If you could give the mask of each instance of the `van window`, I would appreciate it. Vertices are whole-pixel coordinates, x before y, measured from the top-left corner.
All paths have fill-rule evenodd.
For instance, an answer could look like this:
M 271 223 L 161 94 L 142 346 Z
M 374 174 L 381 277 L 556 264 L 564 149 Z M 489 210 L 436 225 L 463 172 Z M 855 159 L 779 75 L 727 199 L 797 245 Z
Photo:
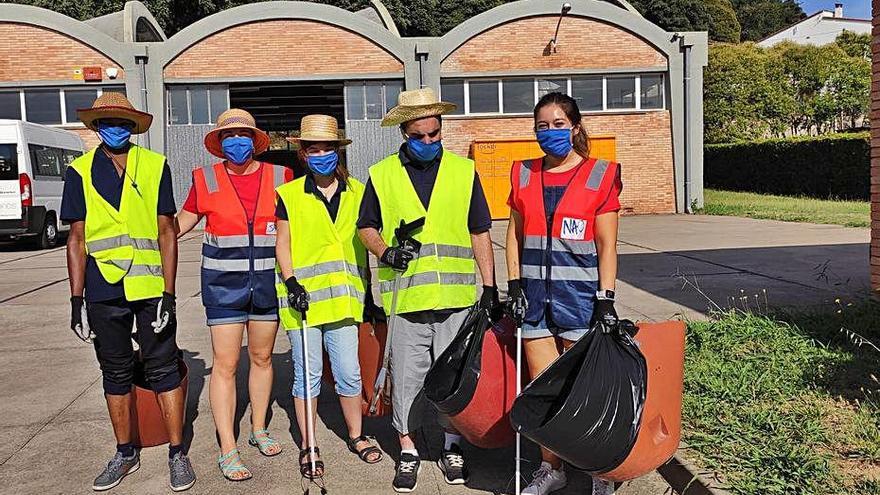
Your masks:
M 82 155 L 82 151 L 69 150 L 63 149 L 62 152 L 62 156 L 63 160 L 62 165 L 62 177 L 66 177 L 67 168 L 71 165 L 74 160 Z
M 60 178 L 62 175 L 62 154 L 60 149 L 38 145 L 31 144 L 29 147 L 31 158 L 33 173 L 35 177 L 56 177 Z
M 0 144 L 0 180 L 18 180 L 19 172 L 18 173 L 17 154 L 17 145 L 13 144 Z

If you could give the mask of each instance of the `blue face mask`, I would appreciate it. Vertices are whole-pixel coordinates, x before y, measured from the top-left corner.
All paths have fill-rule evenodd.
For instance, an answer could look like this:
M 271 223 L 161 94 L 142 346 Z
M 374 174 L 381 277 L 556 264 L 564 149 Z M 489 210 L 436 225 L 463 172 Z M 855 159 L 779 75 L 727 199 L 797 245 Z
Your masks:
M 128 144 L 131 136 L 131 129 L 126 126 L 116 126 L 100 123 L 98 125 L 98 133 L 103 143 L 112 149 L 119 149 Z
M 228 160 L 234 164 L 239 165 L 244 164 L 252 155 L 254 150 L 254 146 L 252 138 L 244 136 L 234 136 L 225 138 L 222 142 L 222 147 L 224 155 Z
M 442 149 L 442 141 L 439 140 L 430 144 L 426 144 L 419 140 L 412 138 L 408 138 L 408 146 L 410 151 L 417 160 L 424 162 L 429 162 L 435 159 L 440 153 Z
M 324 155 L 308 156 L 308 165 L 311 171 L 318 175 L 327 176 L 331 176 L 337 167 L 339 161 L 339 157 L 337 151 L 333 151 Z
M 536 136 L 541 149 L 547 154 L 559 158 L 567 157 L 573 148 L 572 141 L 572 129 L 547 129 L 536 132 Z

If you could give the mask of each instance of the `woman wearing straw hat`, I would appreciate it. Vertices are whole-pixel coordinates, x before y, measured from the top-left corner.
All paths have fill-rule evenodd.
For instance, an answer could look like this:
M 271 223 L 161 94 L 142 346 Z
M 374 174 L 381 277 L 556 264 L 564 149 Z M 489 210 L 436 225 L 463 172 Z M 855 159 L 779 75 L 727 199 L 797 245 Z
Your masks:
M 173 218 L 176 211 L 169 168 L 164 156 L 130 142 L 131 135 L 145 133 L 153 120 L 151 115 L 134 109 L 124 95 L 109 91 L 98 98 L 90 109 L 77 110 L 79 120 L 100 136 L 102 144 L 73 161 L 66 173 L 60 218 L 71 225 L 67 246 L 67 256 L 72 310 L 70 327 L 81 340 L 93 344 L 102 373 L 104 393 L 117 444 L 116 453 L 91 486 L 97 491 L 112 489 L 141 465 L 132 430 L 131 394 L 137 358 L 131 335 L 135 326 L 146 380 L 158 396 L 169 440 L 170 487 L 175 491 L 185 491 L 195 483 L 195 475 L 183 447 L 183 428 L 185 399 L 178 359 L 175 289 L 177 249 Z
M 206 135 L 204 142 L 208 152 L 223 160 L 194 170 L 189 195 L 177 219 L 180 237 L 190 231 L 202 218 L 206 218 L 201 271 L 202 299 L 212 340 L 213 364 L 209 395 L 221 450 L 218 462 L 222 475 L 233 482 L 251 478 L 252 474 L 243 463 L 233 434 L 236 405 L 236 374 L 244 330 L 248 335 L 248 353 L 250 361 L 249 386 L 252 431 L 247 442 L 265 456 L 274 456 L 282 452 L 281 445 L 269 436 L 266 420 L 273 378 L 271 357 L 277 330 L 277 300 L 274 288 L 275 248 L 275 188 L 284 183 L 290 172 L 282 167 L 256 161 L 253 157 L 267 150 L 270 136 L 256 127 L 254 118 L 243 109 L 230 109 L 219 116 L 217 126 Z
M 362 435 L 361 382 L 358 355 L 358 323 L 378 311 L 369 292 L 367 254 L 357 235 L 356 222 L 364 187 L 362 183 L 351 177 L 339 158 L 338 149 L 351 141 L 339 138 L 336 118 L 324 115 L 309 115 L 302 118 L 300 137 L 287 139 L 299 149 L 299 158 L 309 166 L 307 175 L 277 189 L 279 199 L 277 207 L 278 231 L 276 254 L 283 282 L 277 284 L 282 326 L 288 331 L 294 369 L 292 392 L 303 444 L 299 459 L 301 474 L 308 479 L 321 478 L 325 469 L 312 433 L 322 373 L 322 345 L 327 349 L 339 399 L 348 430 L 347 447 L 369 465 L 382 460 L 382 452 Z

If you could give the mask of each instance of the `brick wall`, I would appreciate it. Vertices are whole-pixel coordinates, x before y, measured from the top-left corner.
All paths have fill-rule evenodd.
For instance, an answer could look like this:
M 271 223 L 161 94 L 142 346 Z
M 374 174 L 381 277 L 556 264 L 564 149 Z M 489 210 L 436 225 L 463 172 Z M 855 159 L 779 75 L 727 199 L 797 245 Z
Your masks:
M 329 24 L 299 20 L 273 20 L 240 25 L 215 33 L 187 49 L 165 68 L 165 78 L 259 76 L 286 76 L 344 73 L 387 73 L 403 71 L 403 64 L 380 46 L 360 35 Z
M 580 69 L 633 67 L 631 68 L 666 66 L 665 56 L 643 40 L 623 30 L 601 22 L 577 17 L 564 17 L 560 30 L 556 54 L 545 55 L 545 48 L 555 32 L 558 16 L 540 16 L 513 21 L 488 30 L 469 40 L 443 61 L 441 68 L 445 73 L 514 70 L 559 69 L 567 68 Z
M 880 0 L 873 0 L 873 41 L 872 45 L 873 63 L 873 79 L 871 95 L 871 113 L 870 117 L 872 138 L 871 149 L 871 229 L 872 235 L 870 255 L 871 279 L 872 286 L 876 291 L 880 291 Z
M 616 158 L 622 165 L 624 187 L 621 198 L 624 213 L 675 213 L 675 199 L 670 116 L 668 110 L 635 114 L 599 115 L 586 115 L 583 122 L 588 132 L 598 134 L 613 134 L 616 139 Z M 534 136 L 532 117 L 465 119 L 448 118 L 444 119 L 443 139 L 445 147 L 456 153 L 467 156 L 471 142 L 475 139 L 498 138 L 517 138 Z
M 80 41 L 60 33 L 42 28 L 29 25 L 12 23 L 0 23 L 0 81 L 65 80 L 74 79 L 74 70 L 89 66 L 99 66 L 103 68 L 115 67 L 120 69 L 116 82 L 124 79 L 123 71 L 107 57 Z
M 85 149 L 88 150 L 99 145 L 100 143 L 100 139 L 98 135 L 93 131 L 87 128 L 83 128 L 69 129 L 78 134 L 83 141 L 85 145 Z

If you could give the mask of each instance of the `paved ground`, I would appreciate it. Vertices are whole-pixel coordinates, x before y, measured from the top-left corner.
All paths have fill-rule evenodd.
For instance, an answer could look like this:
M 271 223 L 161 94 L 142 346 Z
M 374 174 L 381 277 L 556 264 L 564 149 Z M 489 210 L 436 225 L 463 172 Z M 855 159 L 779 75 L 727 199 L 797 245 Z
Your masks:
M 67 329 L 69 312 L 64 249 L 34 253 L 7 244 L 0 251 L 0 381 L 0 492 L 22 494 L 84 493 L 113 448 L 113 439 L 103 400 L 100 379 L 92 349 L 78 342 Z M 723 307 L 731 297 L 758 295 L 773 304 L 823 305 L 839 297 L 858 297 L 868 285 L 868 230 L 718 217 L 625 217 L 621 229 L 620 313 L 638 319 L 664 319 L 680 314 L 700 318 L 708 300 L 690 288 L 683 289 L 677 273 L 700 285 L 707 295 Z M 275 355 L 276 382 L 270 429 L 288 448 L 281 456 L 267 460 L 246 446 L 242 452 L 256 478 L 240 485 L 222 481 L 214 463 L 217 455 L 206 387 L 211 365 L 210 344 L 198 295 L 199 240 L 194 235 L 182 243 L 178 291 L 180 328 L 179 343 L 185 353 L 191 376 L 188 412 L 191 453 L 199 480 L 191 493 L 297 493 L 301 487 L 292 444 L 289 343 L 279 334 Z M 346 451 L 341 439 L 341 420 L 331 396 L 324 395 L 321 402 L 318 435 L 328 466 L 327 483 L 331 493 L 389 493 L 394 463 L 390 459 L 370 468 Z M 505 488 L 512 475 L 511 450 L 488 452 L 469 451 L 477 473 L 467 488 L 445 486 L 434 466 L 424 466 L 418 493 L 444 494 L 513 491 Z M 168 493 L 164 448 L 154 448 L 142 453 L 142 469 L 116 489 L 116 493 Z M 618 490 L 623 495 L 656 495 L 669 492 L 661 477 L 653 473 Z M 366 433 L 377 436 L 383 449 L 396 457 L 394 437 L 386 420 L 369 420 Z M 505 279 L 502 248 L 504 225 L 500 223 L 494 233 L 501 281 Z M 587 481 L 577 476 L 564 493 L 584 493 Z M 247 431 L 246 404 L 239 407 L 242 430 Z M 420 446 L 430 459 L 436 458 L 439 449 Z M 429 427 L 424 435 L 439 440 L 439 430 Z M 536 459 L 533 447 L 526 456 Z

